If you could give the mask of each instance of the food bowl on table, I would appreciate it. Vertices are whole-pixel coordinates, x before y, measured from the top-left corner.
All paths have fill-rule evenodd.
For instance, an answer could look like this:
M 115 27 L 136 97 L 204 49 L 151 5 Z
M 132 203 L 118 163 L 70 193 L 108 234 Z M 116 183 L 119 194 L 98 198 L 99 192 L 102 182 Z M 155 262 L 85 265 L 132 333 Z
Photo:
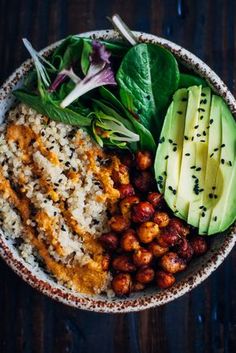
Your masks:
M 14 246 L 12 238 L 0 230 L 0 255 L 5 261 L 22 279 L 41 292 L 58 301 L 77 308 L 93 311 L 104 312 L 128 312 L 142 310 L 167 303 L 190 291 L 208 277 L 224 260 L 234 246 L 236 238 L 236 226 L 232 225 L 228 230 L 221 234 L 211 237 L 210 242 L 210 248 L 203 256 L 194 258 L 191 263 L 185 271 L 178 274 L 177 280 L 173 286 L 164 290 L 153 287 L 149 287 L 143 291 L 131 294 L 124 297 L 108 296 L 101 294 L 89 295 L 91 294 L 81 294 L 73 290 L 67 288 L 53 279 L 41 264 L 35 266 L 34 260 L 26 262 Z M 138 32 L 133 32 L 138 42 L 159 44 L 173 53 L 179 62 L 206 80 L 209 85 L 215 93 L 224 99 L 233 115 L 236 113 L 236 100 L 222 81 L 206 64 L 190 52 L 174 43 L 154 35 Z M 0 120 L 3 124 L 5 113 L 14 105 L 15 101 L 12 91 L 21 87 L 24 79 L 29 71 L 32 67 L 32 60 L 27 60 L 17 69 L 3 85 L 0 90 Z M 83 33 L 78 36 L 101 40 L 108 40 L 123 41 L 118 33 L 112 30 L 106 30 Z M 47 56 L 62 42 L 56 42 L 39 52 Z

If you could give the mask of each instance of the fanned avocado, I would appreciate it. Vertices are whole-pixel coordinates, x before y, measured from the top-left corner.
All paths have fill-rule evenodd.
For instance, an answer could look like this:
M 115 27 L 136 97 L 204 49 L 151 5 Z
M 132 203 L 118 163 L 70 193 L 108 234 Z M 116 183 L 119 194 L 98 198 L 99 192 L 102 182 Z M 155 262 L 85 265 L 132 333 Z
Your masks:
M 158 146 L 155 163 L 155 174 L 158 181 L 158 186 L 170 208 L 179 216 L 192 225 L 199 228 L 199 234 L 214 234 L 225 230 L 236 218 L 236 190 L 235 186 L 236 178 L 236 124 L 231 113 L 222 98 L 212 94 L 209 87 L 194 86 L 187 89 L 180 89 L 176 93 L 167 114 L 161 136 L 165 142 Z M 161 184 L 159 178 L 165 176 L 165 181 Z

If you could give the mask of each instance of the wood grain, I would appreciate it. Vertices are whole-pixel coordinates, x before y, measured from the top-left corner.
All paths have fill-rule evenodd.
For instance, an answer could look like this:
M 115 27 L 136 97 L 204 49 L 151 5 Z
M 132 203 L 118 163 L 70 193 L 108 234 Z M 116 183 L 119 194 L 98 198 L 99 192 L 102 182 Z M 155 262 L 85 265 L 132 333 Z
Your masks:
M 192 292 L 165 306 L 140 313 L 117 315 L 91 313 L 77 310 L 52 301 L 34 290 L 20 280 L 4 263 L 0 260 L 0 353 L 93 353 L 97 352 L 118 353 L 128 352 L 133 353 L 231 353 L 235 351 L 236 341 L 236 276 L 235 272 L 236 262 L 235 250 L 214 274 Z M 21 38 L 28 37 L 38 49 L 69 34 L 111 27 L 105 17 L 117 11 L 133 29 L 154 33 L 180 44 L 196 54 L 205 61 L 220 75 L 236 96 L 236 2 L 232 0 L 137 0 L 112 0 L 0 0 L 0 84 L 28 56 L 22 45 Z

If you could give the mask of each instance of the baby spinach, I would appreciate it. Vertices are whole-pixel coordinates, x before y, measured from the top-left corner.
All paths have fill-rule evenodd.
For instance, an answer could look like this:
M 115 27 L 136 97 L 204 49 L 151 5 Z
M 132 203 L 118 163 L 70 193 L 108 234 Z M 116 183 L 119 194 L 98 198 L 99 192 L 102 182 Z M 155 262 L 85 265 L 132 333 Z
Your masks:
M 178 88 L 187 88 L 195 85 L 197 86 L 201 85 L 202 87 L 206 87 L 208 86 L 205 80 L 200 77 L 189 74 L 187 74 L 181 73 L 180 76 Z
M 127 52 L 122 61 L 116 77 L 120 88 L 120 94 L 121 100 L 128 110 L 134 114 L 139 118 L 140 123 L 144 125 L 147 129 L 155 133 L 160 131 L 162 124 L 161 113 L 167 106 L 173 94 L 178 87 L 179 79 L 179 71 L 177 62 L 175 58 L 169 51 L 158 45 L 142 43 L 134 46 Z

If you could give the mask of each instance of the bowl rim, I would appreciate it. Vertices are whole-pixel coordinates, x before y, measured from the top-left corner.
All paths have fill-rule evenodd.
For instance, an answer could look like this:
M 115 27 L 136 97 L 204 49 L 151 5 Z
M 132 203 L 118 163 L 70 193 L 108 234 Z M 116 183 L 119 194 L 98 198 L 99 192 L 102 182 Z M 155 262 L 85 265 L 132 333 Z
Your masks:
M 221 246 L 217 253 L 213 253 L 206 263 L 202 264 L 196 272 L 190 274 L 183 280 L 177 281 L 174 286 L 164 291 L 146 295 L 142 294 L 136 298 L 112 299 L 93 296 L 76 293 L 66 288 L 37 277 L 37 274 L 33 274 L 26 262 L 17 258 L 12 250 L 9 246 L 5 237 L 0 235 L 0 255 L 11 268 L 27 283 L 49 297 L 63 303 L 76 308 L 98 312 L 115 313 L 139 311 L 153 307 L 162 305 L 174 300 L 193 289 L 207 278 L 223 261 L 232 249 L 236 242 L 236 225 L 234 224 L 225 236 Z M 236 100 L 227 87 L 215 72 L 206 64 L 195 55 L 175 43 L 155 35 L 142 32 L 135 31 L 133 32 L 137 37 L 139 42 L 150 42 L 162 45 L 167 48 L 188 66 L 207 80 L 210 85 L 217 93 L 223 97 L 234 116 L 236 112 Z M 0 100 L 6 100 L 17 82 L 29 71 L 32 66 L 32 60 L 28 59 L 19 66 L 3 84 L 0 89 Z M 116 31 L 112 30 L 99 30 L 77 34 L 81 37 L 90 37 L 96 39 L 120 40 L 122 39 Z M 49 45 L 40 51 L 41 55 L 49 53 L 59 45 L 65 39 L 62 39 Z

